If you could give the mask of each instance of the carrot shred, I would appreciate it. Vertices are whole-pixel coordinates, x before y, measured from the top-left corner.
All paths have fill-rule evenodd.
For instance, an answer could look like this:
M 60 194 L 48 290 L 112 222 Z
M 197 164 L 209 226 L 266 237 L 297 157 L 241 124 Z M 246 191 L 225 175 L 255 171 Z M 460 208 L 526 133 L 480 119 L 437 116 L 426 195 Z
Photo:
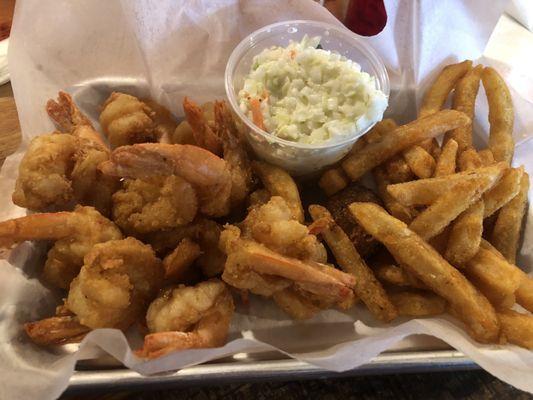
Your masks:
M 255 125 L 259 127 L 260 129 L 265 130 L 264 124 L 263 117 L 260 107 L 260 103 L 259 99 L 255 98 L 250 99 L 250 104 L 252 115 L 252 119 Z

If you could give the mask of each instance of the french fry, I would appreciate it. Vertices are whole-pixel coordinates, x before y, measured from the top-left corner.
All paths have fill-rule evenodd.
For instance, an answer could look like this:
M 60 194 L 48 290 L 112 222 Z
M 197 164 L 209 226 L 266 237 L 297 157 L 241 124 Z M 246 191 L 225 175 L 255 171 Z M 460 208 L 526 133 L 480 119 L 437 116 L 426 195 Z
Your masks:
M 373 172 L 374 180 L 375 180 L 378 192 L 388 211 L 395 217 L 406 223 L 410 223 L 414 218 L 417 211 L 410 207 L 407 207 L 398 202 L 395 198 L 391 196 L 387 190 L 387 187 L 390 183 L 387 178 L 386 172 L 382 166 L 374 168 Z
M 378 279 L 384 283 L 396 286 L 423 289 L 428 288 L 421 281 L 400 267 L 392 263 L 379 262 L 373 265 L 373 269 Z
M 480 81 L 483 70 L 483 65 L 479 65 L 466 73 L 457 83 L 455 87 L 453 98 L 452 108 L 466 114 L 472 121 L 474 117 L 476 96 L 479 90 Z M 472 124 L 455 129 L 446 133 L 444 137 L 444 143 L 447 144 L 450 139 L 454 139 L 458 145 L 458 154 L 462 153 L 467 148 L 472 147 Z
M 404 153 L 404 158 L 411 170 L 417 177 L 422 178 L 428 178 L 432 176 L 434 172 L 436 163 L 434 158 L 425 150 L 419 146 L 413 146 L 410 151 Z
M 274 293 L 272 297 L 275 302 L 278 306 L 295 320 L 305 320 L 311 318 L 322 310 L 310 301 L 295 291 L 291 288 L 287 288 L 285 289 Z
M 352 203 L 348 208 L 359 224 L 370 234 L 379 241 L 383 243 L 398 262 L 408 271 L 418 278 L 434 292 L 447 300 L 467 326 L 472 336 L 477 340 L 484 343 L 493 342 L 498 339 L 499 323 L 495 311 L 489 302 L 458 270 L 453 267 L 427 243 L 412 231 L 401 221 L 391 216 L 379 206 L 369 203 Z
M 456 159 L 458 148 L 458 143 L 453 139 L 449 139 L 445 144 L 442 149 L 440 156 L 437 161 L 434 176 L 436 177 L 450 175 L 455 173 L 456 165 Z
M 510 310 L 498 310 L 498 316 L 501 326 L 501 339 L 504 343 L 508 342 L 532 350 L 533 348 L 533 316 L 529 314 L 525 314 Z
M 454 266 L 459 267 L 475 256 L 479 249 L 483 230 L 483 225 L 484 205 L 483 201 L 479 200 L 471 206 L 459 216 L 452 226 L 445 253 L 445 258 Z
M 514 294 L 521 284 L 522 278 L 522 273 L 517 267 L 507 262 L 504 258 L 497 255 L 487 246 L 485 241 L 482 240 L 478 253 L 467 262 L 463 270 L 465 274 L 474 285 L 490 300 L 493 305 L 500 306 L 507 296 Z
M 392 119 L 384 119 L 376 123 L 373 128 L 360 138 L 356 142 L 350 151 L 351 152 L 357 151 L 361 149 L 365 146 L 371 143 L 381 140 L 383 134 L 397 127 L 396 122 Z
M 330 196 L 340 191 L 346 187 L 349 183 L 349 179 L 344 172 L 341 167 L 336 167 L 325 171 L 319 180 L 319 187 L 324 191 L 327 196 Z
M 489 189 L 497 182 L 496 176 L 482 175 L 477 179 L 461 182 L 449 189 L 447 193 L 442 196 L 416 217 L 408 227 L 415 232 L 425 240 L 428 240 L 443 231 L 450 223 L 475 202 Z
M 520 285 L 518 289 L 515 293 L 517 303 L 529 311 L 533 313 L 533 279 L 524 273 L 523 272 L 522 279 Z
M 520 234 L 526 209 L 529 186 L 529 175 L 524 171 L 520 183 L 520 189 L 517 195 L 504 206 L 500 209 L 491 236 L 491 243 L 510 263 L 515 264 L 520 238 Z
M 385 169 L 387 178 L 392 183 L 398 183 L 410 181 L 414 179 L 415 177 L 410 168 L 401 154 L 394 156 L 382 165 Z
M 400 316 L 420 317 L 438 315 L 444 313 L 446 308 L 446 301 L 441 297 L 430 292 L 424 291 L 391 291 L 389 295 Z
M 459 171 L 467 171 L 479 168 L 483 166 L 483 162 L 481 158 L 475 149 L 471 148 L 467 148 L 459 155 L 457 163 Z
M 321 219 L 326 219 L 329 223 L 329 227 L 322 230 L 321 235 L 329 247 L 342 270 L 354 276 L 356 281 L 354 289 L 355 294 L 362 300 L 374 316 L 383 321 L 392 321 L 397 315 L 395 308 L 390 301 L 385 291 L 363 259 L 359 255 L 352 242 L 346 234 L 335 222 L 333 218 L 327 209 L 319 205 L 310 205 L 309 212 L 314 221 Z
M 419 117 L 423 117 L 439 111 L 443 106 L 449 94 L 464 75 L 472 69 L 472 61 L 466 60 L 459 63 L 448 65 L 444 67 L 431 86 L 426 92 L 419 112 Z
M 524 167 L 520 167 L 518 168 L 512 168 L 505 171 L 500 181 L 490 190 L 483 195 L 483 200 L 485 204 L 484 218 L 488 218 L 509 202 L 520 192 L 521 184 L 521 180 L 524 173 Z
M 505 309 L 512 308 L 516 303 L 516 296 L 514 293 L 503 298 L 500 303 L 499 308 Z
M 442 177 L 431 178 L 390 185 L 387 188 L 388 192 L 397 200 L 402 204 L 407 206 L 422 205 L 430 205 L 443 196 L 453 187 L 461 182 L 478 179 L 481 175 L 487 175 L 492 177 L 497 180 L 500 179 L 506 167 L 505 163 L 499 163 L 488 167 L 480 168 L 475 170 L 458 173 Z
M 489 166 L 495 163 L 494 157 L 491 150 L 489 149 L 483 149 L 478 152 L 478 155 L 481 160 L 483 166 Z
M 266 162 L 252 161 L 252 167 L 254 171 L 259 177 L 263 183 L 266 189 L 270 192 L 272 196 L 280 196 L 286 201 L 295 219 L 300 222 L 304 222 L 304 214 L 297 185 L 289 174 L 281 168 L 265 163 Z
M 469 123 L 469 118 L 463 114 L 454 110 L 443 110 L 424 118 L 418 119 L 407 124 L 399 127 L 390 132 L 379 141 L 368 145 L 362 149 L 351 154 L 342 162 L 342 167 L 350 178 L 355 181 L 374 168 L 401 151 L 425 139 L 434 137 L 447 131 Z
M 514 151 L 514 141 L 512 135 L 514 120 L 514 111 L 510 91 L 502 78 L 492 67 L 487 67 L 483 70 L 482 79 L 483 84 L 486 93 L 489 107 L 489 116 L 490 130 L 488 147 L 492 152 L 496 161 L 503 161 L 509 164 L 511 163 Z

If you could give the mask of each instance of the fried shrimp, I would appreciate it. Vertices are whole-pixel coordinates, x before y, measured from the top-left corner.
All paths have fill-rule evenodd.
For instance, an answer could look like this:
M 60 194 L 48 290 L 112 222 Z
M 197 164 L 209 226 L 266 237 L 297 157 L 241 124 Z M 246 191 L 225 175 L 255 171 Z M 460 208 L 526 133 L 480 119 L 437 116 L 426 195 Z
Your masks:
M 177 175 L 184 179 L 192 185 L 198 196 L 200 210 L 205 216 L 216 217 L 226 215 L 229 211 L 232 182 L 231 174 L 225 161 L 208 151 L 199 147 L 190 145 L 149 143 L 143 143 L 130 146 L 124 146 L 117 149 L 112 153 L 110 162 L 102 163 L 100 167 L 104 173 L 115 176 L 143 179 L 149 177 L 160 175 Z
M 196 215 L 198 208 L 198 203 L 196 193 L 192 186 L 181 177 L 174 175 L 168 176 L 158 176 L 142 179 L 126 179 L 123 185 L 123 189 L 113 194 L 113 220 L 126 232 L 133 235 L 178 227 L 192 222 Z
M 84 263 L 79 274 L 72 282 L 66 303 L 66 307 L 78 317 L 80 323 L 92 329 L 101 328 L 114 328 L 125 329 L 143 314 L 147 305 L 153 298 L 161 286 L 163 277 L 163 269 L 161 263 L 150 246 L 130 237 L 122 240 L 114 240 L 95 245 L 85 256 Z
M 74 163 L 74 156 L 79 142 L 75 137 L 58 133 L 36 136 L 31 142 L 19 166 L 19 173 L 12 198 L 13 204 L 36 211 L 46 210 L 50 208 L 65 209 L 74 199 L 74 192 L 70 178 Z
M 113 92 L 105 102 L 99 118 L 102 128 L 109 141 L 112 148 L 139 143 L 157 141 L 157 136 L 156 125 L 154 121 L 155 114 L 149 106 L 135 97 L 124 93 L 117 92 Z
M 230 110 L 229 110 L 225 101 L 216 101 L 214 107 L 214 114 L 216 127 L 218 134 L 222 141 L 223 153 L 223 157 L 228 166 L 232 182 L 231 195 L 230 199 L 233 206 L 237 206 L 243 203 L 249 194 L 251 190 L 253 182 L 253 178 L 250 159 L 246 150 L 246 145 L 237 128 Z
M 315 235 L 310 234 L 308 227 L 293 219 L 292 211 L 285 200 L 278 196 L 273 196 L 267 203 L 259 207 L 253 208 L 241 225 L 243 236 L 254 240 L 263 244 L 270 249 L 281 254 L 303 260 L 310 260 L 322 263 L 327 262 L 327 255 L 325 247 L 320 242 Z
M 122 238 L 122 234 L 115 224 L 104 217 L 93 208 L 86 206 L 77 206 L 73 212 L 66 212 L 35 214 L 11 220 L 0 222 L 0 246 L 8 247 L 18 242 L 29 240 L 57 240 L 49 251 L 43 270 L 43 276 L 46 281 L 58 287 L 67 289 L 72 281 L 78 274 L 83 263 L 83 258 L 95 244 Z
M 233 299 L 226 285 L 218 279 L 212 279 L 191 287 L 182 285 L 168 289 L 150 304 L 146 317 L 147 324 L 151 333 L 145 337 L 143 348 L 136 353 L 140 356 L 146 358 L 156 358 L 177 350 L 196 348 L 206 348 L 222 346 L 226 342 L 230 324 L 234 309 Z
M 24 328 L 26 333 L 35 344 L 42 345 L 54 345 L 78 342 L 90 331 L 90 328 L 80 324 L 79 320 L 76 316 L 68 315 L 56 316 L 37 321 L 24 324 Z
M 183 107 L 186 117 L 186 119 L 192 131 L 195 143 L 199 146 L 209 151 L 214 154 L 218 155 L 222 155 L 222 140 L 216 132 L 214 128 L 210 123 L 206 112 L 194 102 L 185 97 L 183 101 Z

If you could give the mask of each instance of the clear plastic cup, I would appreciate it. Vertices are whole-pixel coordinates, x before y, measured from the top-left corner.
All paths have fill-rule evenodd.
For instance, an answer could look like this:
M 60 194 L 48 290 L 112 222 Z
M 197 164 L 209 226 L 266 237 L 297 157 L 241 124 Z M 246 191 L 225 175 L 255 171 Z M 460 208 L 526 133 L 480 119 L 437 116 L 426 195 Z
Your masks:
M 277 23 L 266 26 L 254 32 L 244 39 L 233 51 L 228 61 L 225 73 L 225 87 L 227 96 L 233 110 L 243 123 L 249 143 L 258 156 L 266 161 L 279 166 L 296 175 L 307 175 L 320 170 L 338 161 L 347 154 L 357 139 L 371 129 L 372 125 L 364 131 L 355 132 L 341 141 L 329 142 L 318 144 L 302 144 L 277 137 L 257 127 L 239 107 L 238 92 L 242 89 L 245 79 L 251 68 L 253 57 L 266 48 L 273 46 L 279 46 L 286 47 L 290 41 L 299 41 L 306 35 L 311 37 L 320 35 L 322 48 L 337 52 L 361 65 L 362 70 L 375 77 L 376 87 L 388 96 L 390 91 L 388 74 L 382 61 L 372 48 L 360 38 L 346 29 L 321 22 L 301 20 L 296 20 Z

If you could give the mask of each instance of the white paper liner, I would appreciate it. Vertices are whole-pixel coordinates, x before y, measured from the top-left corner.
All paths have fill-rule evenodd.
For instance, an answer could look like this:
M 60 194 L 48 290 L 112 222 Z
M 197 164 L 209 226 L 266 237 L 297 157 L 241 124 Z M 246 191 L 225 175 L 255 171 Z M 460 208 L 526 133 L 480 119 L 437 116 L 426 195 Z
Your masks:
M 97 117 L 98 105 L 111 88 L 123 87 L 135 94 L 148 94 L 171 109 L 177 115 L 181 115 L 180 103 L 185 94 L 201 102 L 224 96 L 222 80 L 226 61 L 232 49 L 244 36 L 264 25 L 288 19 L 311 19 L 338 24 L 327 11 L 312 1 L 156 1 L 145 0 L 114 2 L 103 0 L 77 3 L 66 0 L 32 0 L 17 3 L 9 57 L 12 82 L 24 139 L 20 151 L 7 159 L 0 174 L 0 220 L 24 215 L 26 211 L 13 205 L 11 199 L 18 164 L 30 138 L 54 128 L 43 110 L 46 99 L 55 97 L 59 89 L 66 89 L 85 102 L 79 106 L 93 118 Z M 8 260 L 0 262 L 0 388 L 0 397 L 16 400 L 30 398 L 51 399 L 57 397 L 66 387 L 77 360 L 94 358 L 102 349 L 142 375 L 173 370 L 238 353 L 274 350 L 332 371 L 342 371 L 359 366 L 406 337 L 417 334 L 433 335 L 465 353 L 493 375 L 523 390 L 533 392 L 533 353 L 514 346 L 481 345 L 471 340 L 460 327 L 460 323 L 447 317 L 411 321 L 384 326 L 376 322 L 361 307 L 346 313 L 327 311 L 304 323 L 293 323 L 267 300 L 253 297 L 249 309 L 239 308 L 231 327 L 230 342 L 222 348 L 182 351 L 150 362 L 141 362 L 133 356 L 126 337 L 118 330 L 102 329 L 87 334 L 77 353 L 71 354 L 62 349 L 42 349 L 30 343 L 21 330 L 22 323 L 51 315 L 61 295 L 46 288 L 37 279 L 45 252 L 43 246 L 24 243 L 11 253 Z M 401 122 L 412 118 L 424 89 L 442 65 L 467 58 L 476 59 L 481 56 L 506 1 L 494 1 L 489 8 L 484 0 L 433 2 L 413 2 L 405 0 L 385 1 L 389 16 L 388 26 L 381 34 L 369 40 L 387 64 L 393 88 L 389 113 Z M 516 165 L 524 164 L 529 172 L 533 171 L 530 154 L 532 146 L 528 141 L 533 130 L 533 84 L 530 76 L 516 75 L 525 68 L 519 61 L 498 57 L 514 45 L 516 54 L 525 54 L 533 40 L 507 20 L 498 26 L 505 40 L 491 44 L 491 52 L 482 59 L 483 63 L 496 66 L 512 86 L 519 84 L 512 93 L 516 109 Z M 533 224 L 527 223 L 524 242 L 519 261 L 529 272 L 533 263 Z M 475 128 L 483 134 L 477 140 L 486 143 L 487 109 L 484 93 L 480 91 Z M 139 340 L 131 336 L 130 341 L 136 349 Z

